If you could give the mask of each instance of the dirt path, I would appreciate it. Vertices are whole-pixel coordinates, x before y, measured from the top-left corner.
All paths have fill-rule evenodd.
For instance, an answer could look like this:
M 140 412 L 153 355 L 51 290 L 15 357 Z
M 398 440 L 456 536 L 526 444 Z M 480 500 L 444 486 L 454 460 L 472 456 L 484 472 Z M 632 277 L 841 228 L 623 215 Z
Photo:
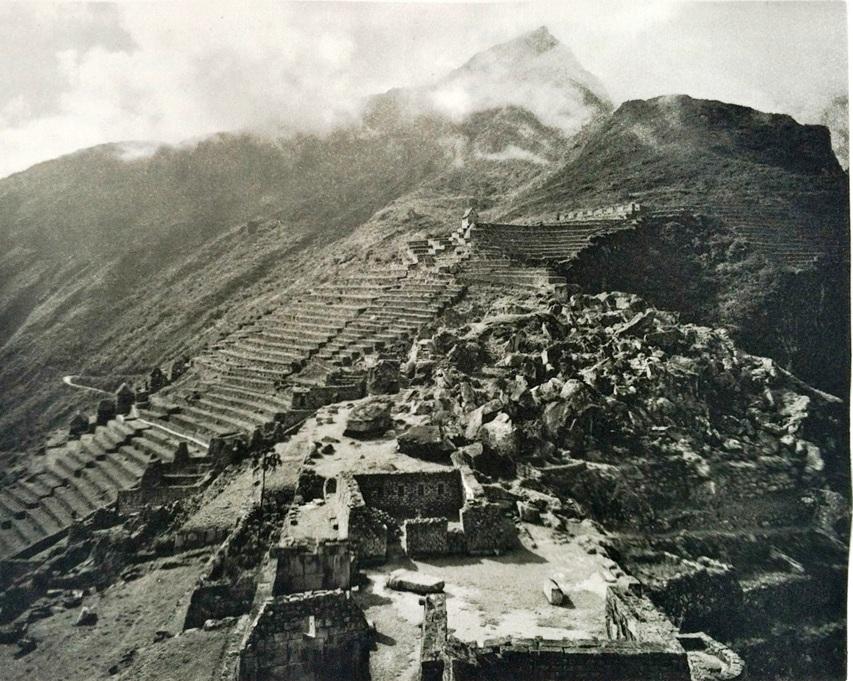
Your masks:
M 85 390 L 99 394 L 112 395 L 110 392 L 97 388 L 80 384 L 75 382 L 74 379 L 81 377 L 78 375 L 67 375 L 62 377 L 62 381 L 64 384 L 74 388 Z

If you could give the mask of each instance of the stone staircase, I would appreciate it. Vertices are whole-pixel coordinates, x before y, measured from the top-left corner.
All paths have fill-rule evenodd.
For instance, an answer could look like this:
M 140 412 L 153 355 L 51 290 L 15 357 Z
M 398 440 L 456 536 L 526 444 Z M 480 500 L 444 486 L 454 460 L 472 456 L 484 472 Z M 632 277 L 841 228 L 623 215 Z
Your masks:
M 447 235 L 443 236 L 430 237 L 420 240 L 407 241 L 407 262 L 413 265 L 422 265 L 437 271 L 449 272 L 470 256 L 470 225 L 463 225 Z

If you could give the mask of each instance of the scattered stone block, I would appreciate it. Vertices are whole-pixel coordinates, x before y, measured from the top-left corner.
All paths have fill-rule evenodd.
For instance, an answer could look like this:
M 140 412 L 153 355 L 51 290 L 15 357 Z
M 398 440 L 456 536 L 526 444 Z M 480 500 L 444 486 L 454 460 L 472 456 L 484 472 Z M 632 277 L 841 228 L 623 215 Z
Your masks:
M 564 595 L 561 589 L 554 579 L 550 578 L 545 578 L 543 585 L 543 591 L 549 604 L 557 606 L 562 605 Z
M 24 656 L 35 650 L 37 646 L 36 640 L 30 637 L 22 637 L 17 640 L 18 649 L 13 657 L 19 658 Z
M 369 368 L 366 387 L 369 394 L 394 394 L 400 391 L 400 383 L 401 377 L 399 361 L 395 360 L 384 359 L 379 361 L 373 366 Z
M 427 460 L 447 460 L 454 447 L 444 438 L 440 428 L 434 425 L 411 427 L 397 438 L 399 451 L 410 456 Z
M 480 428 L 479 437 L 486 448 L 500 455 L 512 458 L 518 454 L 519 440 L 518 433 L 509 416 L 502 411 L 491 421 Z
M 541 523 L 541 515 L 538 509 L 532 504 L 526 501 L 519 501 L 516 503 L 520 519 L 524 522 L 535 523 Z
M 399 591 L 407 591 L 423 595 L 433 593 L 438 593 L 443 591 L 445 585 L 444 581 L 422 573 L 402 569 L 393 571 L 387 580 L 387 584 L 388 588 Z
M 392 425 L 390 413 L 391 406 L 389 402 L 378 400 L 371 400 L 358 405 L 353 408 L 348 416 L 345 434 L 352 437 L 367 437 L 381 434 L 388 430 Z

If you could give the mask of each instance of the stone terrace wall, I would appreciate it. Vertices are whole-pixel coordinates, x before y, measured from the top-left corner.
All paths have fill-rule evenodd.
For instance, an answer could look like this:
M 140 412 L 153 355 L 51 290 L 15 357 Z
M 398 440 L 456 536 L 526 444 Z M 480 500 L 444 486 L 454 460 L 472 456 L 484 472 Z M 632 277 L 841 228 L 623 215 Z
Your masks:
M 252 532 L 251 522 L 258 512 L 256 508 L 241 517 L 235 527 L 215 551 L 209 560 L 191 595 L 184 619 L 184 629 L 202 626 L 206 619 L 217 619 L 244 614 L 251 609 L 257 582 L 251 574 L 235 578 L 230 578 L 226 575 L 228 562 L 233 560 L 233 555 L 238 554 L 241 546 L 246 540 L 247 533 Z
M 380 509 L 398 517 L 407 518 L 419 516 L 438 517 L 436 516 L 455 517 L 462 505 L 463 497 L 461 481 L 459 471 L 454 469 L 446 471 L 386 473 L 357 475 L 354 476 L 366 505 Z
M 274 596 L 307 591 L 341 589 L 348 590 L 351 586 L 354 570 L 355 557 L 347 542 L 337 541 L 321 541 L 313 544 L 306 542 L 295 542 L 291 539 L 288 544 L 282 544 L 272 549 L 271 555 L 276 561 L 276 573 L 273 589 Z
M 264 603 L 244 640 L 240 654 L 239 681 L 281 680 L 294 681 L 338 681 L 342 679 L 357 681 L 369 678 L 369 664 L 370 630 L 362 612 L 351 600 L 348 593 L 340 591 L 321 591 L 310 593 L 278 597 Z
M 403 548 L 409 556 L 445 555 L 449 553 L 448 534 L 448 520 L 444 518 L 416 518 L 406 520 L 403 524 Z
M 189 606 L 184 620 L 183 629 L 198 628 L 203 626 L 206 620 L 211 619 L 215 620 L 242 615 L 251 609 L 256 589 L 256 582 L 250 575 L 235 582 L 221 582 L 200 584 L 191 594 Z

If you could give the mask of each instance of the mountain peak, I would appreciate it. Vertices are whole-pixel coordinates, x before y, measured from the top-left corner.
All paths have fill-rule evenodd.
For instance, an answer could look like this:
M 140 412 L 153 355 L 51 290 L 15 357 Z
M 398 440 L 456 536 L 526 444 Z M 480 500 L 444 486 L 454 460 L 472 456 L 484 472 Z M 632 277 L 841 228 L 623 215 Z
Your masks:
M 542 54 L 556 47 L 561 43 L 553 36 L 547 27 L 543 25 L 532 31 L 517 38 L 514 42 L 521 43 L 537 54 Z

